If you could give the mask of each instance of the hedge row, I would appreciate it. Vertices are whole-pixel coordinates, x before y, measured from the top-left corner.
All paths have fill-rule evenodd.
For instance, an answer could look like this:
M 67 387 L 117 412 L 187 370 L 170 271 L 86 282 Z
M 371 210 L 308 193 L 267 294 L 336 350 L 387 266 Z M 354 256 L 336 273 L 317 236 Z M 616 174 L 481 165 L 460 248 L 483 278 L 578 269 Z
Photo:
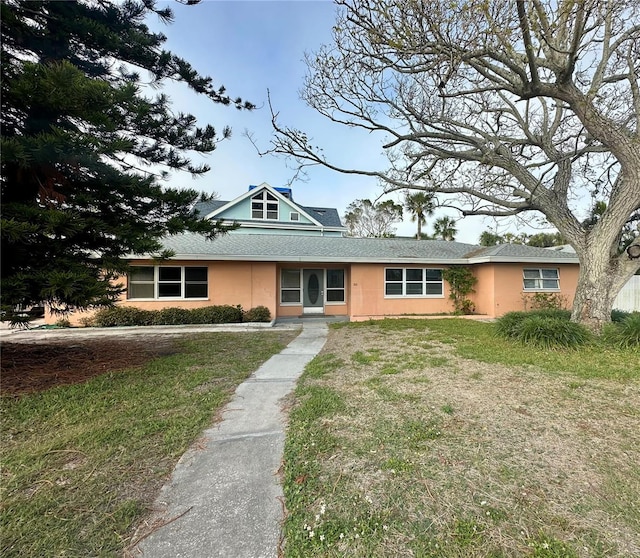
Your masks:
M 250 322 L 269 322 L 271 319 L 270 310 L 262 305 L 243 312 L 242 306 L 215 305 L 200 308 L 188 309 L 173 307 L 160 310 L 144 310 L 139 308 L 126 306 L 118 306 L 101 309 L 92 317 L 90 325 L 98 327 L 134 326 L 165 325 L 215 324 Z

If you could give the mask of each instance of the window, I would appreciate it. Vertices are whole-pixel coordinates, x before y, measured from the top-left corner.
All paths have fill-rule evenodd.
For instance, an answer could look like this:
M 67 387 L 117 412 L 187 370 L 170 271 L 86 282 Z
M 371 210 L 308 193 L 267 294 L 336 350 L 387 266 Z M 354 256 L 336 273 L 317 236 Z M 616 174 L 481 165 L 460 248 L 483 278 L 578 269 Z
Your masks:
M 297 212 L 290 212 L 290 221 L 299 221 L 299 213 Z
M 300 304 L 301 300 L 301 269 L 281 269 L 281 303 L 286 304 Z
M 129 299 L 193 298 L 208 298 L 208 267 L 154 266 L 133 266 L 128 275 L 128 286 L 127 295 Z
M 265 190 L 251 198 L 252 218 L 255 219 L 259 219 L 278 220 L 278 209 L 279 205 L 276 196 Z
M 128 298 L 155 298 L 154 266 L 141 266 L 139 267 L 132 267 L 128 275 L 128 289 L 127 294 Z
M 385 271 L 385 296 L 390 297 L 443 297 L 443 287 L 442 270 L 429 268 L 387 268 Z
M 541 268 L 537 269 L 523 269 L 523 287 L 525 291 L 532 290 L 559 290 L 559 272 L 557 268 Z
M 345 302 L 345 294 L 344 269 L 327 269 L 326 274 L 326 298 L 327 302 Z

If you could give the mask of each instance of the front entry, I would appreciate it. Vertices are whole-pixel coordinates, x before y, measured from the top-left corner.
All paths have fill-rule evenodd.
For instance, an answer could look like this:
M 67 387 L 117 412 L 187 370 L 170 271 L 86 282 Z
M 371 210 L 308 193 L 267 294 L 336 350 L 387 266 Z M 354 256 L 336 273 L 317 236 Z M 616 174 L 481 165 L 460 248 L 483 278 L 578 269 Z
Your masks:
M 320 314 L 324 313 L 324 269 L 303 269 L 303 314 Z

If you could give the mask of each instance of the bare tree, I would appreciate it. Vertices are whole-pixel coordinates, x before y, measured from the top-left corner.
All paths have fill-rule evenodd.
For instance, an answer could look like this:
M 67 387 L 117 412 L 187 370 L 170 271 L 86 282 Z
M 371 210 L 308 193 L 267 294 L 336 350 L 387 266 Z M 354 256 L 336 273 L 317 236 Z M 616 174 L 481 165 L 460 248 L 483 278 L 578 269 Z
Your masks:
M 377 238 L 394 236 L 395 230 L 393 225 L 401 221 L 403 212 L 401 205 L 397 204 L 391 200 L 387 200 L 383 202 L 373 202 L 368 199 L 358 199 L 351 203 L 347 208 L 344 218 L 345 225 L 347 226 L 347 235 L 355 237 L 377 237 Z
M 619 253 L 619 235 L 640 209 L 640 138 L 637 125 L 640 106 L 640 0 L 495 0 L 491 2 L 429 2 L 414 0 L 337 0 L 339 10 L 332 44 L 307 57 L 309 72 L 302 94 L 309 105 L 334 122 L 382 135 L 390 164 L 387 169 L 353 169 L 338 166 L 310 144 L 304 132 L 281 125 L 274 112 L 273 122 L 276 132 L 272 151 L 295 157 L 301 166 L 320 164 L 339 171 L 378 177 L 387 191 L 410 188 L 438 194 L 440 204 L 459 208 L 464 215 L 531 216 L 540 213 L 575 247 L 581 266 L 572 318 L 598 329 L 608 320 L 616 293 L 640 266 L 640 259 L 630 258 L 637 248 Z M 594 226 L 583 226 L 584 217 L 598 201 L 607 205 Z M 632 245 L 640 245 L 637 232 Z

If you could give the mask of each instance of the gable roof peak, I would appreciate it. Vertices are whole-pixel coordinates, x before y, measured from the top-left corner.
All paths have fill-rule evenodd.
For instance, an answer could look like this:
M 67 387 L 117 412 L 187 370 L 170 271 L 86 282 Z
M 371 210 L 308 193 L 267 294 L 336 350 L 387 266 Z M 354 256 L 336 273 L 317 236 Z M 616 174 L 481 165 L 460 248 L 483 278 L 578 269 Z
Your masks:
M 248 191 L 254 191 L 258 192 L 262 189 L 266 189 L 273 193 L 276 193 L 292 201 L 293 199 L 292 188 L 288 187 L 274 187 L 266 182 L 261 183 L 263 184 L 257 185 L 249 185 Z

